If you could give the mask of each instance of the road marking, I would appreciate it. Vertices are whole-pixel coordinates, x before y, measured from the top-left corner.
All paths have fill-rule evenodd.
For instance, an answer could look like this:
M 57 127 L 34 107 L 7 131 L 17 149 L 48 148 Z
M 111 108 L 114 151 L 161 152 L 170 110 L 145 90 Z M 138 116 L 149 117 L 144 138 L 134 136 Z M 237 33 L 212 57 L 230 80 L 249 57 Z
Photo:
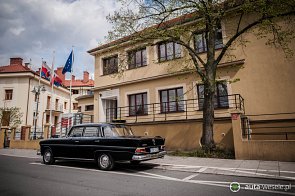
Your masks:
M 238 168 L 231 168 L 213 167 L 196 166 L 178 165 L 168 164 L 164 164 L 160 166 L 172 166 L 172 168 L 171 169 L 166 167 L 165 169 L 168 170 L 175 170 L 184 169 L 184 170 L 181 171 L 188 171 L 186 169 L 200 168 L 200 167 L 202 168 L 196 171 L 190 171 L 193 172 L 203 173 L 206 169 L 213 169 L 226 171 L 230 171 L 238 173 L 253 174 L 253 176 L 248 176 L 251 177 L 260 176 L 269 177 L 273 177 L 277 179 L 288 179 L 295 180 L 295 177 L 286 176 L 278 175 L 267 174 L 259 173 L 256 172 L 279 172 L 278 170 L 270 170 L 256 169 Z M 295 173 L 295 172 L 291 171 L 280 171 L 281 174 L 282 173 Z M 156 168 L 160 168 L 158 167 L 153 167 Z M 230 175 L 235 175 L 233 174 L 232 174 Z M 244 171 L 245 170 L 247 171 Z M 254 172 L 251 172 L 252 171 Z
M 199 175 L 199 173 L 195 174 L 189 176 L 182 179 L 184 181 L 190 180 L 195 177 Z
M 208 167 L 204 167 L 195 172 L 201 173 L 204 172 L 207 168 L 208 170 Z
M 156 174 L 145 172 L 137 172 L 139 173 L 148 175 L 158 177 L 164 179 L 172 179 L 173 180 L 178 178 L 174 178 L 166 176 Z
M 268 172 L 278 172 L 278 170 L 271 170 L 259 169 L 243 168 L 235 167 L 237 168 L 229 168 L 221 167 L 205 166 L 200 166 L 184 165 L 167 164 L 166 164 L 154 162 L 153 164 L 158 164 L 162 166 L 171 166 L 175 168 L 182 168 L 186 169 L 185 168 L 189 169 L 190 168 L 192 169 L 197 168 L 201 168 L 206 167 L 211 169 L 215 169 L 230 170 L 237 170 L 235 169 L 250 171 Z M 284 173 L 295 173 L 295 171 L 292 171 L 282 170 L 279 172 Z
M 230 182 L 216 181 L 212 181 L 192 180 L 187 180 L 170 177 L 154 174 L 149 173 L 145 172 L 139 172 L 137 173 L 147 174 L 149 175 L 141 175 L 137 174 L 120 172 L 112 171 L 105 171 L 94 169 L 90 169 L 73 167 L 69 166 L 53 165 L 45 165 L 41 163 L 34 162 L 29 164 L 33 165 L 55 167 L 71 169 L 87 171 L 91 171 L 103 173 L 112 174 L 123 175 L 137 177 L 149 178 L 163 180 L 173 181 L 178 182 L 189 183 L 207 185 L 212 186 L 216 186 L 220 187 L 229 188 L 229 186 Z M 249 191 L 255 191 L 272 193 L 290 195 L 295 195 L 295 193 L 291 193 L 278 191 L 265 190 L 261 189 L 256 189 L 258 190 L 246 190 Z M 249 183 L 239 183 L 242 184 L 251 184 Z M 244 187 L 241 188 L 244 189 Z

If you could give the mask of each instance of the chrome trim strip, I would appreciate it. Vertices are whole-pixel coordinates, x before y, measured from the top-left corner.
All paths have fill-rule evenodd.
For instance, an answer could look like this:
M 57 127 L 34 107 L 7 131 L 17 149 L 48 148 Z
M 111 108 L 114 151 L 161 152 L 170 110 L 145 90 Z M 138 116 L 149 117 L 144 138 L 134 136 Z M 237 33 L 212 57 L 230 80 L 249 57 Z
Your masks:
M 142 161 L 154 159 L 161 158 L 163 158 L 166 153 L 167 155 L 167 152 L 166 151 L 163 151 L 153 154 L 135 155 L 132 156 L 132 160 Z
M 95 159 L 89 159 L 79 158 L 75 158 L 61 157 L 54 157 L 55 159 L 59 159 L 72 160 L 83 160 L 88 161 L 92 161 Z

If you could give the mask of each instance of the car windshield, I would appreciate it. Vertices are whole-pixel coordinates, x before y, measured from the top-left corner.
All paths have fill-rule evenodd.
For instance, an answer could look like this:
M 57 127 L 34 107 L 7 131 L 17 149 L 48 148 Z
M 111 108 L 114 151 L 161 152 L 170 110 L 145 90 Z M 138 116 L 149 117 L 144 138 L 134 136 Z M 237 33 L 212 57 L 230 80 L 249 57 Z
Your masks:
M 132 136 L 133 134 L 132 130 L 124 125 L 117 124 L 115 125 L 114 123 L 113 125 L 109 125 L 109 126 L 115 135 L 120 136 Z

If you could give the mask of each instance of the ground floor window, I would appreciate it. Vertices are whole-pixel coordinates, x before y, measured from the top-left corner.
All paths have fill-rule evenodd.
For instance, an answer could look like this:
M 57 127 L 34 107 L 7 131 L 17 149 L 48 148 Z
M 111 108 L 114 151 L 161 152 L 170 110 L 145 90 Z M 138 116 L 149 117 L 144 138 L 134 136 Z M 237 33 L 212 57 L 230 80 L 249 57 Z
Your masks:
M 183 87 L 179 87 L 181 88 L 176 88 L 170 89 L 160 90 L 161 113 L 172 112 L 177 112 L 184 111 L 183 91 Z
M 129 102 L 129 114 L 130 116 L 141 115 L 147 115 L 148 113 L 147 97 L 147 93 L 139 93 L 137 94 L 133 94 L 128 96 Z

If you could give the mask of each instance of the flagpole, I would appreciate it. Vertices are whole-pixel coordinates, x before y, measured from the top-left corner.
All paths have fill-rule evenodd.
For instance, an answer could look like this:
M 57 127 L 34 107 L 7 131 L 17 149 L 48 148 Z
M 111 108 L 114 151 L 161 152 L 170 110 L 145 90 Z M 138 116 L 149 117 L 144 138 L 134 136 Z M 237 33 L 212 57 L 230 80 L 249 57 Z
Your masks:
M 71 70 L 70 74 L 71 72 L 70 77 L 71 81 L 70 82 L 70 108 L 69 112 L 72 118 L 72 114 L 71 115 L 72 109 L 71 111 L 72 105 L 72 75 L 73 71 L 74 59 L 74 54 L 73 50 L 74 46 L 72 46 L 72 63 Z M 71 121 L 72 124 L 73 122 L 72 121 L 73 119 Z
M 72 102 L 71 104 L 72 100 L 71 101 L 72 93 L 72 76 L 73 68 L 74 60 L 74 56 L 73 47 L 72 50 L 72 63 L 70 75 L 70 107 L 69 112 L 71 115 L 71 110 Z
M 43 65 L 43 58 L 41 58 L 41 69 L 39 71 L 39 81 L 38 85 L 40 86 L 41 77 L 41 73 Z
M 55 55 L 55 51 L 53 51 L 53 58 L 51 72 L 51 94 L 50 109 L 50 135 L 53 133 L 51 133 L 52 131 L 52 114 L 53 98 L 53 93 L 54 77 L 54 67 Z

